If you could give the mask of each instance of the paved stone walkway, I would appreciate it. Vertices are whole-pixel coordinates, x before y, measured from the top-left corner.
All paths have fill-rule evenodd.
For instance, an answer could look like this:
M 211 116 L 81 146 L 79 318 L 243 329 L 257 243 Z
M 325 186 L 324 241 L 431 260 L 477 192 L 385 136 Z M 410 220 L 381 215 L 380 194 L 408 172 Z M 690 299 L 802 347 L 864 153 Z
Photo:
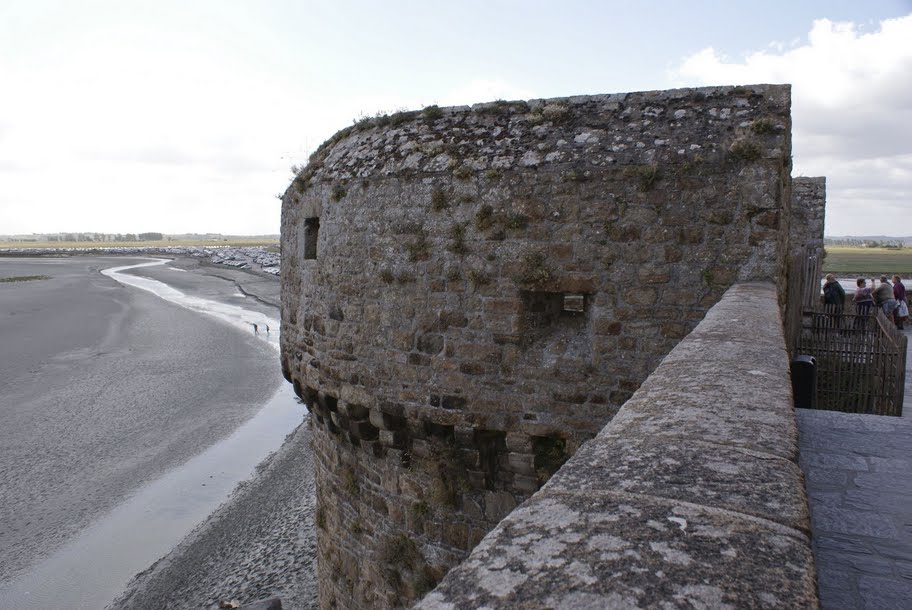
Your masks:
M 814 552 L 817 564 L 821 604 L 824 609 L 912 609 L 912 369 L 912 352 L 907 357 L 906 386 L 902 418 L 799 409 L 801 466 L 805 474 L 810 503 Z M 906 330 L 907 335 L 912 347 L 912 331 Z

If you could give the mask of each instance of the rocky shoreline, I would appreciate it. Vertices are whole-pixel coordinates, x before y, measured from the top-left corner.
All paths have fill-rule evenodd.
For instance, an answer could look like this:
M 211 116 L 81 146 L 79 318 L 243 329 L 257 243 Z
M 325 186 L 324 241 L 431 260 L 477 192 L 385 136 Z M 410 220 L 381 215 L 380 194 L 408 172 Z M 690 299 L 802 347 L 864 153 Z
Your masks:
M 180 257 L 190 257 L 218 265 L 268 274 L 277 277 L 280 271 L 281 254 L 262 246 L 241 247 L 223 246 L 167 246 L 101 247 L 71 248 L 12 248 L 0 250 L 0 256 L 59 256 L 88 254 L 93 255 L 128 255 Z

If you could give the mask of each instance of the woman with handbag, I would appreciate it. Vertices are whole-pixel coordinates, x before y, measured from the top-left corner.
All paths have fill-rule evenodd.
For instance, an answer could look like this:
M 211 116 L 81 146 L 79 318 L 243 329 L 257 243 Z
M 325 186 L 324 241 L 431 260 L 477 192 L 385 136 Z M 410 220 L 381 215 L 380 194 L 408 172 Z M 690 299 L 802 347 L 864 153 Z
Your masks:
M 906 290 L 899 275 L 894 275 L 892 279 L 893 285 L 893 293 L 898 305 L 894 313 L 896 325 L 899 330 L 904 330 L 904 322 L 909 315 L 909 311 Z

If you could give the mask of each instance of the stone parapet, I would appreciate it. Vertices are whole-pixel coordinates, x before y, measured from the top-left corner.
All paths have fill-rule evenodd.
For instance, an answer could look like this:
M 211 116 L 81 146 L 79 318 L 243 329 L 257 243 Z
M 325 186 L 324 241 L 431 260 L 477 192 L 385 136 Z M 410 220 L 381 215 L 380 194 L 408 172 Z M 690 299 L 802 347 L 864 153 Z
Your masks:
M 443 582 L 416 606 L 423 610 L 454 610 L 458 608 L 621 608 L 690 607 L 813 608 L 818 606 L 815 569 L 809 538 L 809 519 L 803 477 L 797 463 L 798 434 L 790 390 L 788 357 L 778 311 L 776 288 L 770 284 L 739 284 L 732 287 L 693 332 L 675 347 L 600 433 L 577 452 L 538 493 L 503 520 Z
M 802 254 L 808 249 L 813 249 L 818 257 L 823 254 L 826 195 L 826 177 L 797 177 L 792 179 L 792 197 L 790 231 L 790 249 L 793 254 Z

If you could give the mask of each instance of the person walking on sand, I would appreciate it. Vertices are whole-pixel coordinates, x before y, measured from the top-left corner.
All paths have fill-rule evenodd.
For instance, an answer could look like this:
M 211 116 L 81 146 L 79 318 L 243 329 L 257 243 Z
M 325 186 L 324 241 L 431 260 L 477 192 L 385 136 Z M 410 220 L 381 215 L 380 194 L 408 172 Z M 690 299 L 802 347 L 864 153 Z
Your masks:
M 258 335 L 258 326 L 256 323 L 252 323 L 255 335 Z

